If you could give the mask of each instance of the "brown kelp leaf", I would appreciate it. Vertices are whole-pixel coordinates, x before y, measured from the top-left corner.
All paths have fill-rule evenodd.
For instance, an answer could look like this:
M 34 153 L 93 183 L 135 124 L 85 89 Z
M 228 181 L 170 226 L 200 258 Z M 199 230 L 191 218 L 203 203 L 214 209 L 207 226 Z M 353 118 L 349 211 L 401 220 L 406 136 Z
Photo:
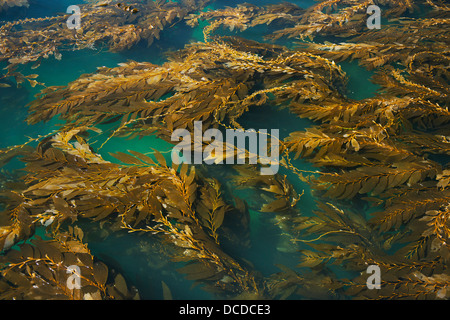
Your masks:
M 115 153 L 109 153 L 111 156 L 126 164 L 135 165 L 144 165 L 146 164 L 137 158 L 130 155 L 126 154 L 122 152 L 117 152 Z
M 85 300 L 102 300 L 102 296 L 100 291 L 99 288 L 93 285 L 84 285 L 81 287 L 82 295 L 82 299 Z
M 107 266 L 103 263 L 99 261 L 97 262 L 95 262 L 93 266 L 93 271 L 94 277 L 98 284 L 105 285 L 108 277 L 108 270 Z
M 422 172 L 417 170 L 418 171 L 414 171 L 410 176 L 408 182 L 409 185 L 413 185 L 418 182 L 422 179 Z
M 13 270 L 12 270 L 2 273 L 2 276 L 8 281 L 12 283 L 16 286 L 21 287 L 25 287 L 27 286 L 29 282 L 27 278 L 24 274 L 17 272 Z
M 191 280 L 202 280 L 207 279 L 216 275 L 215 269 L 202 263 L 190 263 L 178 269 L 179 272 L 182 273 L 186 275 L 186 279 Z
M 187 173 L 189 169 L 189 167 L 186 163 L 182 163 L 180 170 L 180 176 L 184 178 L 186 178 Z
M 21 253 L 23 258 L 26 259 L 35 257 L 34 256 L 34 251 L 33 246 L 27 243 L 25 243 L 21 245 L 20 250 Z
M 173 297 L 170 289 L 164 281 L 161 281 L 163 294 L 163 299 L 166 300 L 173 300 Z
M 281 198 L 283 199 L 279 199 L 275 200 L 268 204 L 264 204 L 260 210 L 262 212 L 276 212 L 286 210 L 290 205 L 291 204 L 286 201 L 286 199 Z
M 158 150 L 154 149 L 153 148 L 154 152 L 154 155 L 158 163 L 162 166 L 167 167 L 166 159 L 165 158 Z
M 48 281 L 54 281 L 54 276 L 52 272 L 47 265 L 43 264 L 40 264 L 33 267 L 33 268 L 39 275 L 43 277 Z
M 376 186 L 372 191 L 371 193 L 374 197 L 375 196 L 381 193 L 386 189 L 388 181 L 388 177 L 386 176 L 381 176 Z
M 378 183 L 379 181 L 379 177 L 378 177 L 374 176 L 376 177 L 371 177 L 366 180 L 362 183 L 361 189 L 359 191 L 360 194 L 363 194 L 368 193 L 374 189 Z
M 136 151 L 130 150 L 127 151 L 129 152 L 142 161 L 148 164 L 154 164 L 154 162 L 152 158 L 144 154 L 140 153 Z
M 93 268 L 93 259 L 90 253 L 77 253 L 76 255 L 77 257 L 80 261 L 84 265 L 90 268 Z
M 62 261 L 63 260 L 63 256 L 61 252 L 58 248 L 47 242 L 40 241 L 37 243 L 35 242 L 40 251 L 42 256 L 47 257 L 54 263 L 56 264 Z
M 116 288 L 118 292 L 122 294 L 123 296 L 127 296 L 128 294 L 128 288 L 125 279 L 121 274 L 117 274 L 114 280 L 114 288 Z
M 224 220 L 226 209 L 226 207 L 222 207 L 217 210 L 214 211 L 213 219 L 212 221 L 213 227 L 217 230 L 222 224 Z
M 97 214 L 93 220 L 96 221 L 102 220 L 106 218 L 115 211 L 115 208 L 113 207 L 107 206 L 101 209 L 103 209 L 98 215 Z

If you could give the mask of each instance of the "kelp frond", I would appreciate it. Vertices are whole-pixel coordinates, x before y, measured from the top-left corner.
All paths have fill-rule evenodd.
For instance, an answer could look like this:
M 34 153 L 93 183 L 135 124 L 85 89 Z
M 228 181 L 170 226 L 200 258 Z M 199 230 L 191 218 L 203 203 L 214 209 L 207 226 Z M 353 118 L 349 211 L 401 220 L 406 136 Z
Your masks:
M 53 296 L 71 298 L 132 298 L 136 296 L 120 276 L 104 278 L 108 267 L 91 255 L 78 222 L 138 234 L 171 248 L 167 256 L 183 265 L 178 271 L 221 297 L 289 298 L 293 297 L 395 299 L 448 299 L 450 177 L 447 159 L 449 152 L 449 95 L 448 6 L 442 1 L 383 1 L 323 0 L 306 10 L 288 3 L 262 7 L 246 4 L 198 13 L 208 1 L 184 1 L 177 3 L 162 1 L 132 4 L 138 10 L 131 14 L 113 2 L 86 5 L 86 24 L 80 32 L 60 31 L 65 15 L 5 23 L 0 29 L 0 51 L 9 64 L 6 76 L 14 77 L 18 84 L 38 85 L 37 75 L 24 76 L 17 71 L 18 64 L 39 61 L 52 55 L 59 59 L 61 51 L 102 46 L 118 52 L 145 40 L 150 45 L 163 30 L 183 21 L 194 27 L 202 20 L 211 23 L 204 28 L 205 42 L 193 43 L 169 54 L 166 64 L 129 61 L 112 68 L 102 67 L 93 73 L 84 75 L 65 86 L 44 88 L 29 106 L 29 125 L 59 117 L 65 122 L 58 131 L 0 151 L 2 165 L 17 155 L 23 158 L 26 174 L 14 176 L 18 182 L 2 181 L 4 209 L 0 216 L 0 249 L 5 252 L 0 280 L 0 298 L 40 298 L 50 291 Z M 285 172 L 263 177 L 254 165 L 234 166 L 236 173 L 225 184 L 196 166 L 170 164 L 160 152 L 145 154 L 133 151 L 110 153 L 117 161 L 106 161 L 101 154 L 102 147 L 115 136 L 132 138 L 155 134 L 172 143 L 171 136 L 176 129 L 194 130 L 194 121 L 202 121 L 203 129 L 245 129 L 244 115 L 270 105 L 288 109 L 292 115 L 311 120 L 305 128 L 299 127 L 287 133 L 280 143 L 281 165 L 312 190 L 318 201 L 314 213 L 299 211 L 303 193 Z M 245 188 L 259 197 L 252 209 L 273 220 L 300 252 L 299 271 L 279 265 L 281 272 L 263 278 L 248 263 L 224 249 L 233 245 L 250 248 L 250 215 L 246 202 L 234 196 L 233 187 Z M 348 78 L 338 62 L 354 60 L 374 73 L 371 80 L 381 88 L 374 97 L 358 100 L 348 97 L 347 87 Z M 240 32 L 259 25 L 269 25 L 274 32 L 266 35 L 266 40 L 301 39 L 296 49 L 239 38 L 214 35 L 221 28 Z M 92 291 L 70 292 L 60 286 L 68 277 L 56 276 L 76 258 Z M 372 4 L 383 6 L 383 14 L 392 20 L 380 30 L 367 30 L 367 7 Z M 379 290 L 368 290 L 366 283 L 368 265 L 380 266 L 382 283 Z M 88 134 L 106 124 L 112 129 L 110 134 L 96 150 Z M 29 240 L 38 226 L 44 227 L 53 240 Z M 309 162 L 317 171 L 301 170 L 292 164 L 294 160 Z M 421 7 L 429 12 L 419 19 L 407 18 Z M 335 42 L 313 43 L 307 42 L 320 34 Z M 347 269 L 350 279 L 341 279 L 335 267 Z M 208 159 L 220 163 L 224 158 L 211 153 Z M 37 277 L 37 288 L 30 289 L 30 278 Z M 233 150 L 241 155 L 249 155 L 249 150 Z M 38 140 L 37 148 L 27 147 Z M 313 173 L 306 179 L 301 172 Z M 58 32 L 59 36 L 48 42 Z

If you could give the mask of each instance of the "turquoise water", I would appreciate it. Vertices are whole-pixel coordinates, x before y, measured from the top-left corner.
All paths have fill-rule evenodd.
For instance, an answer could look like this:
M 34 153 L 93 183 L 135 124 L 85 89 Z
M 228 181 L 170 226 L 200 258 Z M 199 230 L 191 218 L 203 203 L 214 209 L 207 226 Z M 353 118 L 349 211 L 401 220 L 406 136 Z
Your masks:
M 192 288 L 193 282 L 184 279 L 176 270 L 179 266 L 165 259 L 152 245 L 151 241 L 136 234 L 119 233 L 104 238 L 99 234 L 96 238 L 86 239 L 93 254 L 123 272 L 129 282 L 138 288 L 142 299 L 162 299 L 161 281 L 165 282 L 170 288 L 175 299 L 209 299 L 214 298 L 198 286 Z M 125 52 L 113 53 L 98 49 L 88 49 L 80 51 L 63 51 L 61 60 L 45 59 L 37 70 L 30 70 L 28 66 L 21 68 L 25 74 L 39 73 L 39 80 L 49 86 L 63 86 L 76 79 L 82 74 L 95 72 L 98 66 L 113 67 L 128 60 L 147 61 L 161 65 L 165 60 L 164 52 L 168 50 L 176 50 L 193 41 L 201 41 L 203 37 L 201 28 L 191 29 L 180 24 L 173 28 L 162 32 L 160 41 L 155 42 L 150 48 L 139 45 Z M 249 202 L 251 217 L 251 237 L 253 245 L 251 249 L 235 253 L 243 256 L 254 264 L 255 268 L 265 275 L 280 271 L 275 265 L 279 263 L 293 267 L 299 262 L 299 253 L 277 251 L 278 244 L 283 240 L 282 231 L 273 224 L 273 214 L 257 212 L 259 194 L 250 190 L 237 190 L 236 194 Z M 45 135 L 58 128 L 59 119 L 54 119 L 47 123 L 41 123 L 31 126 L 26 124 L 27 105 L 40 90 L 26 85 L 22 88 L 0 88 L 0 133 L 2 137 L 0 148 L 25 143 L 29 137 L 35 138 L 41 135 Z M 280 129 L 281 139 L 293 131 L 299 131 L 311 125 L 310 121 L 296 117 L 287 110 L 253 108 L 239 120 L 245 128 Z M 135 150 L 143 153 L 150 152 L 152 148 L 165 152 L 171 149 L 170 144 L 152 136 L 141 139 L 128 140 L 121 138 L 112 138 L 99 152 L 106 160 L 115 161 L 108 153 L 120 151 Z M 360 67 L 355 62 L 342 64 L 343 69 L 347 72 L 349 79 L 347 97 L 359 100 L 373 96 L 378 87 L 370 82 L 371 73 Z M 20 18 L 50 16 L 59 12 L 63 12 L 68 5 L 73 4 L 73 0 L 63 1 L 34 1 L 29 9 L 21 8 L 0 15 L 0 21 L 14 20 Z M 311 215 L 315 205 L 315 199 L 309 187 L 290 171 L 281 168 L 280 173 L 286 174 L 299 192 L 304 191 L 300 209 L 303 215 Z M 250 37 L 255 40 L 260 40 L 264 30 L 249 30 L 239 36 Z M 232 6 L 243 1 L 227 1 L 223 0 L 214 2 L 211 8 L 221 8 L 225 6 Z M 318 170 L 302 160 L 296 160 L 292 163 L 303 170 Z M 272 0 L 253 0 L 248 2 L 258 5 L 262 5 L 276 2 Z M 291 1 L 304 8 L 316 2 L 312 1 Z M 148 254 L 142 254 L 143 250 L 155 250 Z M 20 166 L 20 162 L 13 162 L 10 166 Z M 97 148 L 99 144 L 94 143 L 92 147 Z M 99 141 L 105 140 L 99 137 Z

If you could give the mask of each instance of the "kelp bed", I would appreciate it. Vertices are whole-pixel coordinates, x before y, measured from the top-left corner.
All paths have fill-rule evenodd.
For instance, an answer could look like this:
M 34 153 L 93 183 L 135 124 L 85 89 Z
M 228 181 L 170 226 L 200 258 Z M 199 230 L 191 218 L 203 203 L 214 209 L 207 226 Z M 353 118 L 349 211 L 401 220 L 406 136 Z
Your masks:
M 81 5 L 83 29 L 70 31 L 65 25 L 68 15 L 10 21 L 0 27 L 0 60 L 7 64 L 1 85 L 43 86 L 29 107 L 28 124 L 36 124 L 57 117 L 64 123 L 55 131 L 1 151 L 2 165 L 19 156 L 26 168 L 2 173 L 2 201 L 4 208 L 0 215 L 1 299 L 139 299 L 139 284 L 127 282 L 124 276 L 90 251 L 88 239 L 94 234 L 118 235 L 129 232 L 154 242 L 155 249 L 142 252 L 163 255 L 179 266 L 178 271 L 218 298 L 299 299 L 449 299 L 450 223 L 450 142 L 449 81 L 450 7 L 443 1 L 432 0 L 410 1 L 382 0 L 378 1 L 326 0 L 306 9 L 287 3 L 259 6 L 245 4 L 212 10 L 210 0 L 184 0 L 176 2 L 156 1 L 91 1 Z M 101 147 L 114 137 L 138 139 L 152 134 L 171 143 L 171 133 L 178 128 L 192 131 L 194 121 L 203 121 L 203 129 L 246 128 L 241 119 L 254 109 L 263 111 L 271 106 L 288 110 L 291 114 L 309 120 L 310 126 L 294 131 L 280 141 L 280 172 L 271 176 L 259 175 L 258 165 L 235 165 L 227 178 L 227 189 L 211 165 L 174 165 L 157 150 L 145 154 L 135 151 L 113 153 L 116 163 L 104 160 Z M 159 65 L 148 62 L 129 61 L 112 68 L 99 67 L 97 72 L 83 75 L 66 86 L 46 87 L 37 74 L 21 73 L 21 64 L 37 69 L 42 60 L 52 56 L 60 60 L 65 50 L 79 50 L 95 46 L 118 52 L 146 42 L 149 46 L 160 39 L 160 33 L 170 33 L 172 26 L 197 27 L 203 25 L 204 41 L 188 44 L 182 49 L 167 53 L 167 62 Z M 274 217 L 273 221 L 298 249 L 298 267 L 278 265 L 280 272 L 265 276 L 247 259 L 229 248 L 252 248 L 249 207 L 245 200 L 233 193 L 242 188 L 260 195 L 258 212 Z M 381 87 L 375 96 L 358 101 L 347 97 L 348 78 L 339 63 L 353 60 L 374 73 L 371 80 Z M 303 214 L 301 204 L 307 195 L 296 187 L 293 178 L 307 185 L 317 201 L 313 215 Z M 372 4 L 380 5 L 384 21 L 381 29 L 368 30 L 366 8 Z M 368 265 L 378 265 L 381 270 L 381 289 L 369 290 L 366 285 Z M 69 289 L 66 284 L 72 265 L 80 267 L 81 287 Z M 243 38 L 254 28 L 263 28 L 266 34 L 262 43 Z M 317 169 L 307 171 L 293 164 L 300 158 Z M 171 298 L 170 288 L 163 282 L 164 298 Z M 34 234 L 45 227 L 45 237 Z M 108 125 L 108 135 L 100 130 Z

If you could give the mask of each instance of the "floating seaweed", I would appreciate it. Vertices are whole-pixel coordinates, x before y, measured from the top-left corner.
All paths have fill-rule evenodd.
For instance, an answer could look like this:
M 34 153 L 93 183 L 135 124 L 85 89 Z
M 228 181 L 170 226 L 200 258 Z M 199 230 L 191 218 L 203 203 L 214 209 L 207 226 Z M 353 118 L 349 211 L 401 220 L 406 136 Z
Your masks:
M 292 52 L 281 47 L 264 46 L 242 39 L 238 41 L 227 39 L 223 41 L 193 44 L 169 56 L 169 61 L 161 66 L 140 62 L 124 63 L 115 68 L 103 68 L 91 75 L 86 75 L 63 88 L 53 87 L 46 88 L 30 106 L 29 124 L 48 120 L 57 115 L 67 121 L 67 126 L 87 126 L 116 123 L 113 135 L 134 137 L 152 134 L 156 131 L 158 136 L 173 143 L 170 138 L 175 129 L 192 129 L 195 121 L 202 121 L 204 131 L 210 128 L 243 128 L 236 120 L 252 106 L 262 106 L 275 98 L 274 103 L 282 104 L 289 99 L 297 101 L 308 94 L 320 104 L 321 97 L 317 92 L 317 88 L 339 96 L 339 91 L 330 89 L 334 86 L 342 87 L 345 82 L 345 74 L 338 65 L 327 59 L 307 53 Z M 242 47 L 254 49 L 255 53 L 237 50 Z M 257 51 L 267 53 L 267 59 L 258 55 Z M 271 58 L 274 50 L 281 53 L 275 58 Z
M 30 154 L 26 159 L 28 175 L 24 177 L 26 189 L 16 195 L 22 200 L 11 198 L 7 211 L 10 218 L 10 225 L 2 228 L 1 246 L 5 251 L 18 241 L 27 239 L 32 235 L 36 224 L 41 224 L 55 232 L 61 229 L 66 221 L 70 223 L 83 219 L 89 219 L 95 222 L 112 218 L 118 229 L 160 236 L 167 242 L 179 248 L 179 252 L 172 259 L 190 263 L 179 270 L 189 279 L 203 281 L 224 294 L 238 294 L 260 290 L 253 275 L 231 257 L 222 252 L 218 247 L 219 239 L 218 230 L 223 222 L 227 211 L 232 208 L 220 198 L 220 185 L 212 180 L 199 181 L 193 169 L 188 172 L 188 167 L 184 164 L 177 173 L 177 167 L 168 167 L 162 154 L 155 154 L 157 162 L 142 154 L 130 151 L 133 156 L 122 153 L 114 154 L 116 158 L 131 166 L 121 166 L 106 161 L 91 151 L 89 147 L 78 134 L 81 130 L 74 129 L 65 133 L 59 133 L 52 138 L 42 142 L 36 152 Z M 71 138 L 76 142 L 70 143 Z
M 92 255 L 83 239 L 90 229 L 119 233 L 130 232 L 169 248 L 163 255 L 180 265 L 179 272 L 221 298 L 416 299 L 449 299 L 450 176 L 449 156 L 449 7 L 442 1 L 379 1 L 390 23 L 379 30 L 366 30 L 367 8 L 374 1 L 324 0 L 307 9 L 286 3 L 260 7 L 247 4 L 200 12 L 208 1 L 128 3 L 101 2 L 85 5 L 87 22 L 82 31 L 63 31 L 54 36 L 65 16 L 24 20 L 4 24 L 0 30 L 0 49 L 9 62 L 8 73 L 19 84 L 26 81 L 37 86 L 36 75 L 25 76 L 16 71 L 18 64 L 35 61 L 68 49 L 67 42 L 78 49 L 101 44 L 116 52 L 135 45 L 143 38 L 150 44 L 175 22 L 197 27 L 202 20 L 210 23 L 203 29 L 205 41 L 186 45 L 183 49 L 168 54 L 164 65 L 131 61 L 84 75 L 65 86 L 44 88 L 29 106 L 28 124 L 48 121 L 58 116 L 64 122 L 57 132 L 2 150 L 2 164 L 19 155 L 25 164 L 25 175 L 6 175 L 1 199 L 6 209 L 0 214 L 0 246 L 2 250 L 0 298 L 132 299 L 139 296 L 121 274 L 110 275 L 109 266 Z M 209 170 L 200 166 L 171 164 L 160 152 L 145 154 L 131 150 L 111 153 L 114 162 L 104 160 L 101 147 L 116 137 L 136 138 L 154 134 L 171 143 L 171 134 L 177 129 L 194 130 L 194 121 L 202 121 L 203 129 L 245 129 L 245 116 L 270 106 L 289 110 L 290 114 L 309 120 L 307 127 L 290 131 L 280 142 L 280 164 L 286 172 L 270 176 L 259 175 L 258 164 L 234 166 L 234 175 L 226 177 L 226 185 Z M 227 248 L 234 246 L 252 250 L 249 209 L 246 202 L 236 196 L 235 189 L 246 188 L 258 194 L 258 214 L 271 215 L 281 234 L 296 246 L 299 263 L 296 269 L 277 264 L 281 271 L 264 277 L 252 263 Z M 339 62 L 354 60 L 374 74 L 371 80 L 381 88 L 375 96 L 357 101 L 346 96 L 348 79 Z M 296 47 L 250 40 L 235 36 L 218 36 L 220 28 L 241 32 L 259 25 L 271 25 L 265 41 L 297 38 Z M 67 268 L 75 262 L 82 271 L 82 291 L 66 291 Z M 311 214 L 298 210 L 305 196 L 292 179 L 298 179 L 312 190 L 317 203 Z M 380 267 L 382 275 L 381 290 L 369 290 L 366 284 L 368 264 Z M 90 134 L 99 137 L 105 124 L 112 133 L 97 146 Z M 304 170 L 293 165 L 294 160 L 308 162 L 318 170 Z M 44 228 L 50 240 L 42 240 L 35 233 L 36 228 Z M 174 298 L 170 288 L 163 282 L 163 297 Z M 421 7 L 427 11 L 419 19 L 411 18 Z M 342 269 L 348 271 L 348 279 L 339 275 Z M 327 37 L 322 44 L 310 40 Z M 28 147 L 31 142 L 39 142 L 37 147 Z
M 83 237 L 82 230 L 75 226 L 69 228 L 69 231 L 56 234 L 53 240 L 44 240 L 37 236 L 28 243 L 23 243 L 18 250 L 11 250 L 1 259 L 7 262 L 2 271 L 0 295 L 1 299 L 12 299 L 19 300 L 23 299 L 44 300 L 104 300 L 139 299 L 139 295 L 135 288 L 129 287 L 122 275 L 109 269 L 105 264 L 93 257 L 90 251 L 82 241 Z M 79 278 L 79 287 L 75 285 L 71 286 L 66 284 L 72 283 L 73 274 Z
M 59 61 L 62 57 L 62 52 L 70 50 L 80 50 L 88 48 L 100 48 L 105 47 L 114 52 L 122 51 L 130 48 L 141 41 L 146 41 L 147 45 L 151 46 L 155 39 L 159 41 L 162 30 L 171 26 L 182 20 L 187 14 L 204 6 L 208 1 L 201 0 L 197 1 L 182 1 L 178 4 L 174 2 L 154 1 L 137 2 L 133 7 L 120 3 L 105 5 L 90 3 L 80 5 L 80 9 L 83 13 L 83 22 L 81 28 L 74 30 L 67 28 L 66 21 L 69 15 L 62 15 L 38 18 L 31 18 L 4 23 L 0 28 L 0 50 L 1 56 L 0 61 L 8 61 L 8 72 L 5 76 L 14 77 L 18 83 L 24 76 L 14 72 L 17 65 L 33 63 L 32 69 L 36 69 L 40 64 L 42 60 L 52 56 Z

